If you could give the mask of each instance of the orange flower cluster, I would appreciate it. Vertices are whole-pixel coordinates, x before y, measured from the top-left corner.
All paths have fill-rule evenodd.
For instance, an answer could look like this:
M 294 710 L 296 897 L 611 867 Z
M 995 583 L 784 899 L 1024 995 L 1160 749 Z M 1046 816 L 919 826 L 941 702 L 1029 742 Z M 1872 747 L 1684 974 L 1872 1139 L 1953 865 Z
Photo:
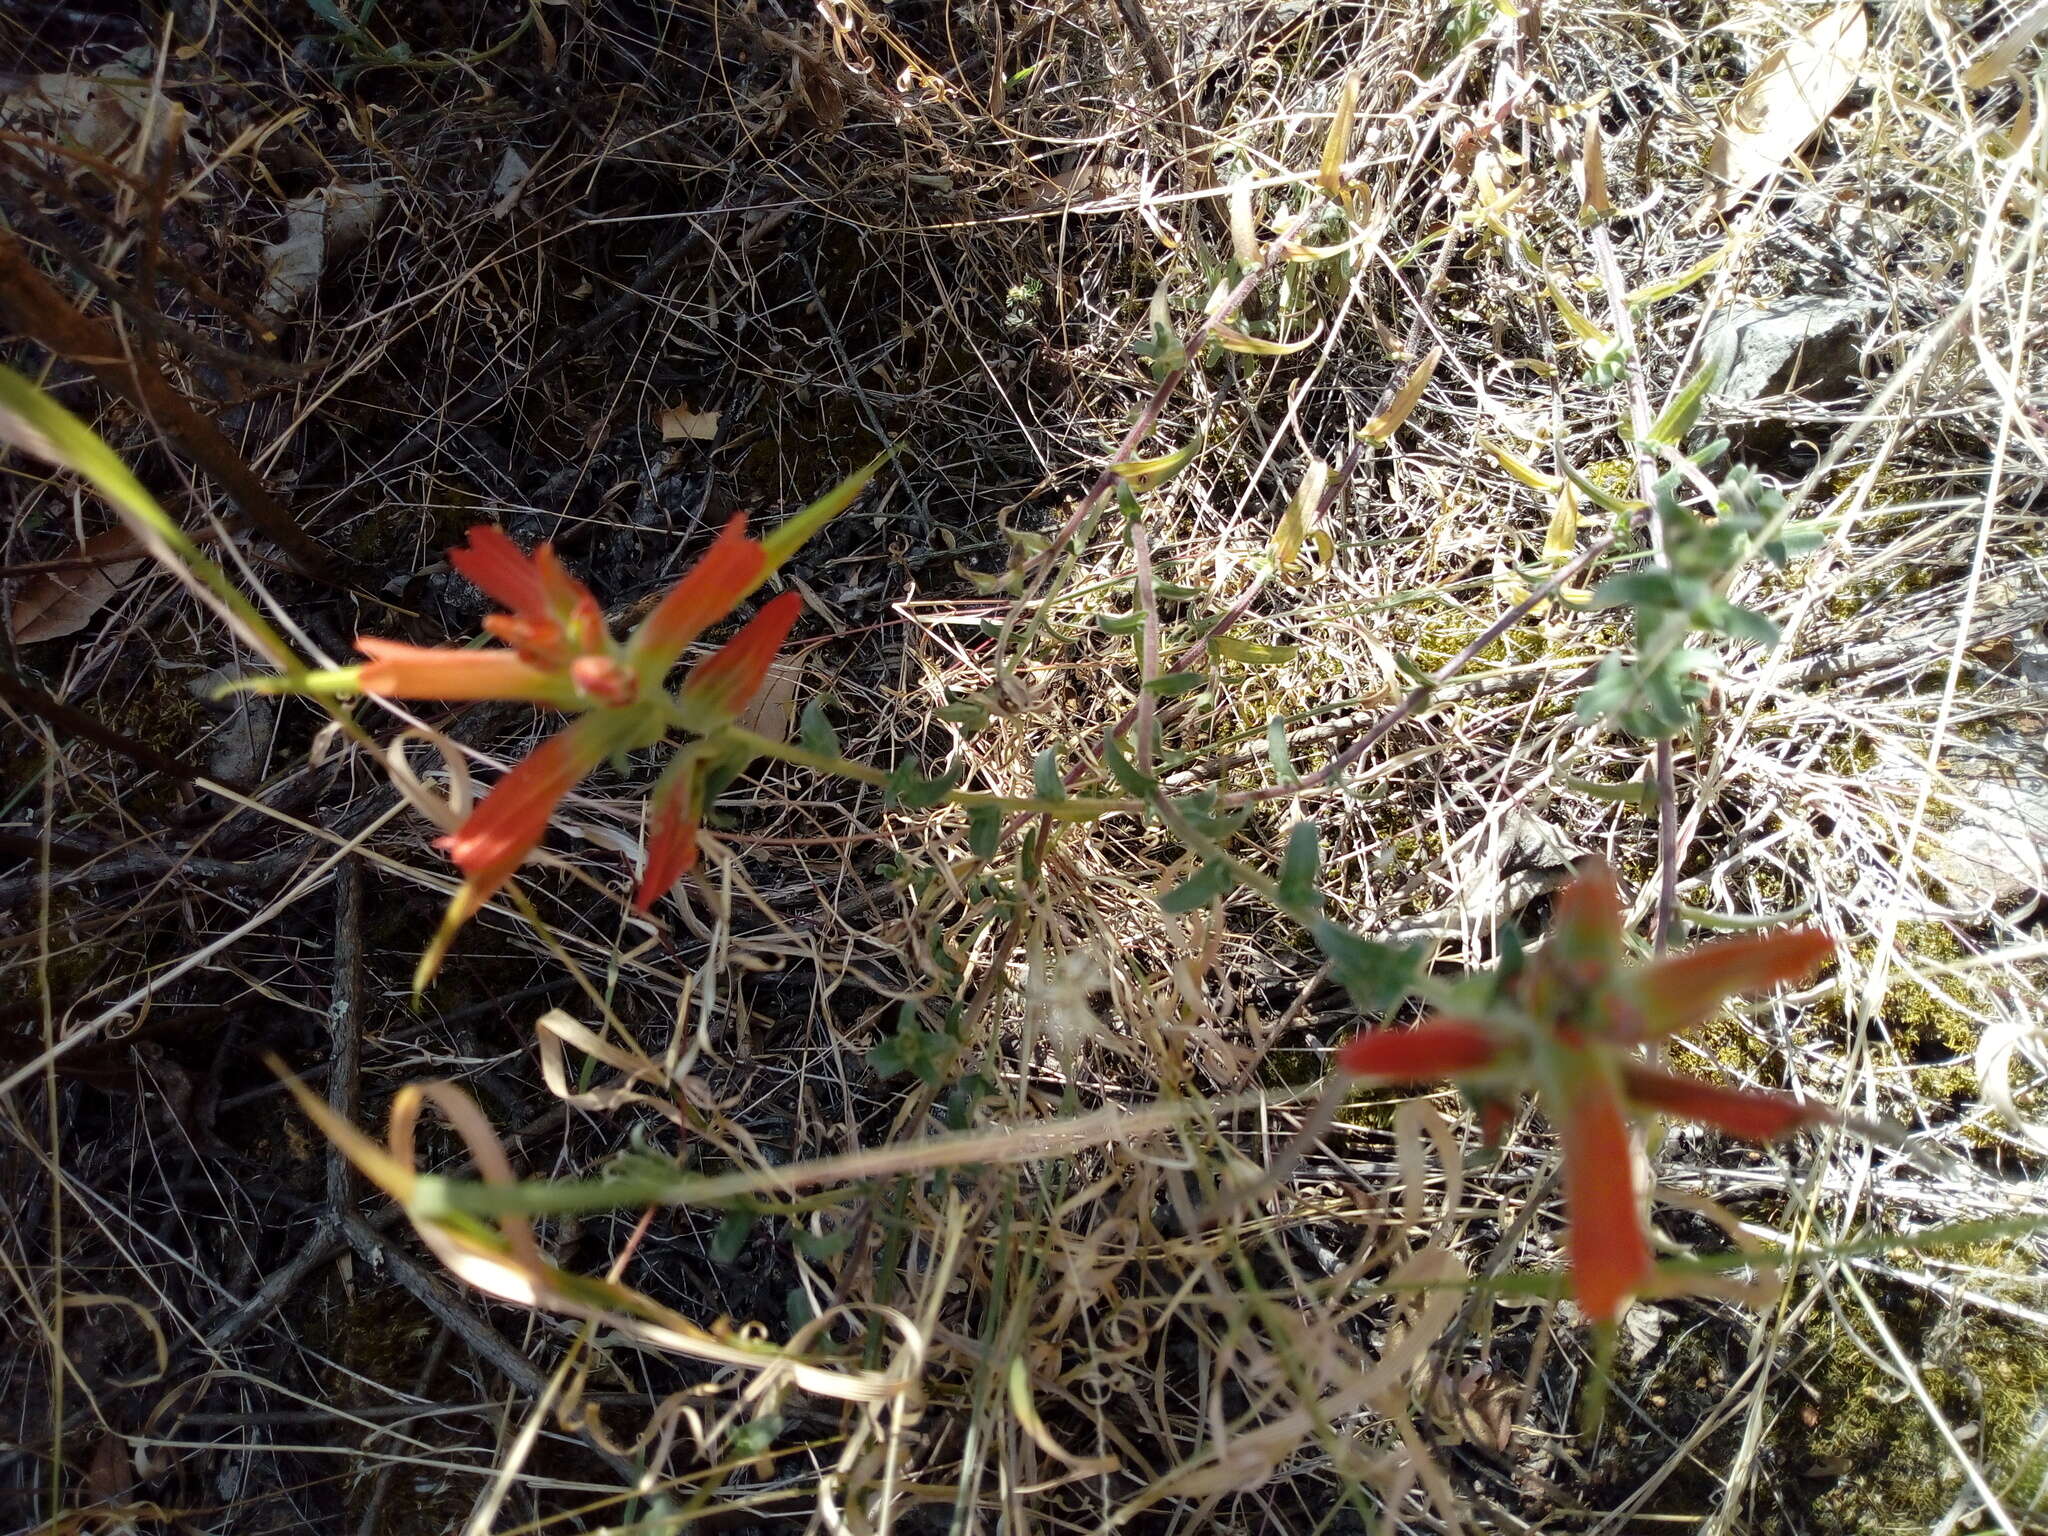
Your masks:
M 1477 1106 L 1489 1140 L 1499 1137 L 1520 1094 L 1534 1089 L 1545 1100 L 1560 1131 L 1569 1256 L 1575 1298 L 1595 1323 L 1612 1323 L 1632 1298 L 1653 1289 L 1655 1273 L 1630 1121 L 1653 1110 L 1708 1123 L 1740 1137 L 1769 1140 L 1832 1116 L 1824 1109 L 1781 1093 L 1723 1088 L 1656 1067 L 1636 1056 L 1639 1047 L 1666 1039 L 1711 1017 L 1727 998 L 1806 977 L 1833 952 L 1832 940 L 1815 928 L 1718 940 L 1647 964 L 1624 965 L 1624 926 L 1613 872 L 1598 864 L 1560 892 L 1549 942 L 1469 1015 L 1432 1015 L 1413 1028 L 1364 1033 L 1337 1053 L 1342 1070 L 1396 1084 L 1455 1078 Z
M 607 758 L 655 744 L 676 726 L 703 740 L 683 748 L 651 794 L 647 865 L 633 904 L 644 913 L 694 865 L 705 780 L 721 756 L 713 744 L 758 692 L 801 607 L 794 591 L 770 599 L 722 648 L 692 669 L 676 694 L 665 691 L 666 676 L 687 647 L 764 581 L 776 562 L 766 547 L 747 536 L 745 514 L 732 518 L 709 549 L 623 643 L 610 635 L 596 599 L 544 543 L 529 556 L 495 526 L 476 526 L 449 558 L 456 569 L 507 611 L 487 616 L 483 627 L 503 648 L 422 647 L 365 635 L 356 642 L 368 661 L 356 667 L 309 675 L 297 685 L 305 691 L 354 692 L 399 699 L 472 700 L 522 699 L 578 716 L 513 767 L 454 832 L 439 840 L 465 878 L 420 966 L 416 986 L 430 979 L 458 929 L 501 889 L 540 840 L 562 797 Z

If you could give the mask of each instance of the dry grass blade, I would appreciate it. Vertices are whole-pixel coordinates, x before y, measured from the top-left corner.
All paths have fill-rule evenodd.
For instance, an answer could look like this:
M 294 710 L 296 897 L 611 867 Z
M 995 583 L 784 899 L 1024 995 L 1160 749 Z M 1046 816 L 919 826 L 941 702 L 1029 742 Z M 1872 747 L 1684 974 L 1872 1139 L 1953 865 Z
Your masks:
M 26 1525 L 200 1523 L 219 1536 L 809 1527 L 838 1532 L 1699 1529 L 1707 1536 L 2034 1529 L 2048 1522 L 2045 994 L 2048 504 L 2047 125 L 2031 87 L 2043 7 L 2010 0 L 1964 22 L 1863 6 L 1267 5 L 676 7 L 531 5 L 187 7 L 146 33 L 118 5 L 47 7 L 0 37 L 0 223 L 74 320 L 31 396 L 6 374 L 8 593 L 24 643 L 1 676 L 0 1151 L 9 1318 L 0 1496 Z M 598 764 L 415 1010 L 406 981 L 454 877 L 437 847 L 560 722 L 502 705 L 368 705 L 361 742 L 287 696 L 238 715 L 193 685 L 303 656 L 342 666 L 358 633 L 432 646 L 476 631 L 483 601 L 444 557 L 478 523 L 553 549 L 624 634 L 741 510 L 802 602 L 790 665 L 748 720 L 760 753 L 710 805 L 697 867 L 645 915 L 630 889 L 666 747 Z M 1676 1122 L 1647 1139 L 1660 1293 L 1598 1330 L 1573 1308 L 1557 1126 L 1435 1085 L 1326 1091 L 1331 1061 L 1363 1023 L 1409 1023 L 1403 985 L 1485 1001 L 1549 945 L 1558 890 L 1593 855 L 1618 870 L 1631 950 L 1801 922 L 1833 935 L 1837 969 L 1711 1019 L 1663 1053 L 1662 1103 L 1776 1089 L 1830 1117 L 1768 1148 Z M 1579 710 L 1606 667 L 1645 659 L 1634 587 L 1674 596 L 1684 729 L 1653 742 Z M 243 523 L 148 378 L 203 418 L 349 579 L 311 580 Z M 181 580 L 83 587 L 80 472 Z M 270 1051 L 339 1114 L 320 1132 L 260 1062 Z M 1732 565 L 1684 538 L 1742 525 L 1767 547 Z M 406 1203 L 344 1175 L 344 1143 Z

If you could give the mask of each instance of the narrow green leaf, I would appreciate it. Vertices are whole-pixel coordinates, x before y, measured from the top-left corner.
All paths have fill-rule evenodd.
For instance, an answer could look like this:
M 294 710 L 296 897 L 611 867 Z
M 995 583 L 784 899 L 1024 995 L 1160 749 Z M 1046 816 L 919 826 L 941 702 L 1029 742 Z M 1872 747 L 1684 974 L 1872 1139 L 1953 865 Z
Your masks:
M 1138 771 L 1124 751 L 1115 733 L 1107 733 L 1103 739 L 1102 758 L 1112 777 L 1125 794 L 1138 799 L 1149 799 L 1159 788 L 1156 780 Z
M 992 718 L 987 704 L 977 697 L 967 696 L 941 706 L 933 712 L 938 719 L 957 725 L 969 732 L 976 732 L 986 728 Z
M 1717 599 L 1710 615 L 1719 631 L 1734 639 L 1766 646 L 1776 645 L 1780 637 L 1780 628 L 1771 617 L 1753 608 Z
M 708 1245 L 709 1253 L 714 1262 L 724 1265 L 735 1262 L 744 1248 L 758 1217 L 753 1212 L 742 1209 L 729 1211 L 722 1217 Z
M 1275 716 L 1268 721 L 1265 740 L 1268 760 L 1279 783 L 1289 785 L 1298 782 L 1300 776 L 1290 755 L 1284 723 L 1281 717 Z
M 792 1222 L 790 1229 L 791 1245 L 804 1257 L 817 1261 L 836 1257 L 849 1247 L 858 1229 L 852 1222 L 825 1234 L 817 1234 Z
M 884 464 L 899 450 L 891 445 L 822 496 L 782 523 L 761 541 L 767 558 L 759 577 L 745 590 L 748 594 L 760 585 L 826 523 L 850 506 Z
M 836 732 L 820 703 L 815 698 L 806 701 L 800 715 L 800 742 L 806 750 L 822 755 L 836 758 L 842 755 L 840 742 Z
M 1143 686 L 1145 692 L 1155 697 L 1174 697 L 1197 691 L 1209 685 L 1211 679 L 1209 674 L 1197 672 L 1176 672 L 1149 679 Z
M 939 778 L 927 779 L 920 774 L 913 760 L 906 758 L 891 769 L 885 792 L 886 801 L 911 809 L 927 808 L 944 800 L 964 775 L 964 764 L 951 764 Z
M 1226 659 L 1250 666 L 1269 667 L 1285 665 L 1297 659 L 1300 653 L 1300 646 L 1285 644 L 1264 644 L 1226 634 L 1213 637 L 1209 642 L 1211 652 Z
M 1601 582 L 1592 594 L 1591 606 L 1597 610 L 1624 606 L 1642 608 L 1649 607 L 1666 608 L 1680 606 L 1679 590 L 1670 572 L 1661 569 L 1649 568 L 1619 574 Z
M 1301 820 L 1290 832 L 1281 867 L 1278 885 L 1279 903 L 1291 911 L 1307 912 L 1320 904 L 1315 882 L 1319 871 L 1320 857 L 1319 831 L 1312 820 Z
M 1249 806 L 1219 811 L 1217 805 L 1217 792 L 1212 789 L 1192 791 L 1171 801 L 1173 809 L 1199 833 L 1216 843 L 1224 843 L 1240 829 L 1250 814 Z
M 969 848 L 974 857 L 985 861 L 994 857 L 998 847 L 1003 818 L 1003 812 L 996 805 L 982 804 L 971 807 L 969 818 Z
M 1566 479 L 1584 496 L 1610 513 L 1619 516 L 1629 515 L 1644 508 L 1647 504 L 1639 500 L 1620 497 L 1596 484 L 1568 463 L 1560 459 L 1559 465 Z
M 1391 657 L 1397 670 L 1411 683 L 1424 688 L 1434 688 L 1437 684 L 1433 675 L 1406 656 L 1398 652 L 1392 652 Z
M 1033 762 L 1033 779 L 1036 796 L 1039 800 L 1052 802 L 1065 801 L 1067 795 L 1058 764 L 1056 749 L 1049 747 L 1038 753 Z
M 1710 361 L 1675 395 L 1646 433 L 1644 442 L 1678 447 L 1696 423 L 1705 399 L 1719 373 L 1718 364 Z
M 1643 808 L 1652 808 L 1657 804 L 1658 792 L 1655 780 L 1629 781 L 1617 784 L 1566 776 L 1564 782 L 1566 789 L 1592 799 L 1609 803 L 1627 804 Z
M 1220 861 L 1207 862 L 1183 883 L 1157 899 L 1161 910 L 1170 915 L 1182 915 L 1205 906 L 1213 900 L 1235 889 L 1238 882 L 1227 863 Z

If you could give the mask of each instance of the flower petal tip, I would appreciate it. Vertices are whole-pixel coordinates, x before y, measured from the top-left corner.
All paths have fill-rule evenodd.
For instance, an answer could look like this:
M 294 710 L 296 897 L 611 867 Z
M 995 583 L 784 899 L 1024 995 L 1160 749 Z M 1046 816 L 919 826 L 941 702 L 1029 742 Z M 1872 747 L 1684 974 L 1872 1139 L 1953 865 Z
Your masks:
M 1346 1073 L 1402 1082 L 1432 1081 L 1461 1075 L 1493 1065 L 1501 1053 L 1501 1045 L 1487 1027 L 1471 1020 L 1431 1018 L 1412 1028 L 1368 1031 L 1352 1038 L 1337 1053 L 1337 1066 Z

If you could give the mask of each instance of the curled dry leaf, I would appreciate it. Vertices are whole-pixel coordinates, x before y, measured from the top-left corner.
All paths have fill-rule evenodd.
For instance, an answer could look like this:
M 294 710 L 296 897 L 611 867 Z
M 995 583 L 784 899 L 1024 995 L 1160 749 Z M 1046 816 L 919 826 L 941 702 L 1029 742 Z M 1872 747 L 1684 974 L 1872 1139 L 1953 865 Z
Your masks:
M 14 597 L 11 614 L 11 633 L 17 644 L 31 644 L 64 637 L 82 630 L 133 575 L 145 557 L 140 542 L 125 528 L 116 528 L 90 538 L 69 557 L 79 563 L 71 568 L 45 572 L 31 580 Z
M 1965 70 L 1962 81 L 1968 89 L 1982 89 L 2013 72 L 2020 56 L 2048 26 L 2048 0 L 2042 0 L 2018 14 L 2007 28 Z M 2022 104 L 2027 99 L 2023 91 Z
M 314 292 L 330 264 L 364 245 L 372 234 L 386 198 L 381 187 L 374 183 L 334 184 L 299 197 L 287 205 L 287 237 L 265 248 L 266 273 L 257 312 L 273 326 L 295 313 Z
M 490 189 L 494 202 L 490 211 L 493 219 L 505 219 L 517 207 L 534 169 L 516 149 L 508 146 L 504 151 L 497 168 Z
M 1850 0 L 1828 11 L 1768 55 L 1727 105 L 1710 153 L 1709 170 L 1720 184 L 1714 207 L 1723 209 L 1785 166 L 1831 115 L 1854 84 L 1867 51 L 1868 25 L 1862 0 Z
M 0 97 L 0 124 L 66 144 L 104 159 L 112 159 L 126 149 L 149 114 L 153 63 L 148 49 L 137 49 L 92 74 L 47 73 L 31 76 Z M 31 151 L 47 169 L 62 175 L 79 169 L 75 160 L 60 154 Z M 203 154 L 205 147 L 188 125 L 183 133 L 188 153 Z

